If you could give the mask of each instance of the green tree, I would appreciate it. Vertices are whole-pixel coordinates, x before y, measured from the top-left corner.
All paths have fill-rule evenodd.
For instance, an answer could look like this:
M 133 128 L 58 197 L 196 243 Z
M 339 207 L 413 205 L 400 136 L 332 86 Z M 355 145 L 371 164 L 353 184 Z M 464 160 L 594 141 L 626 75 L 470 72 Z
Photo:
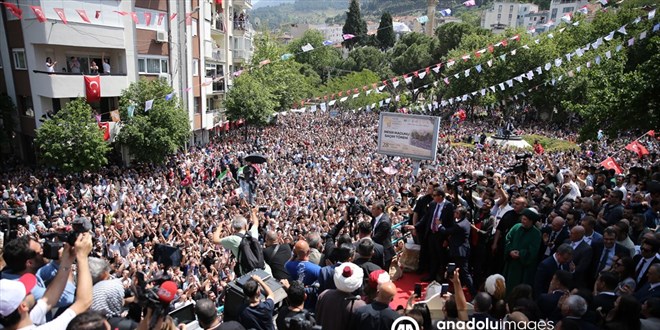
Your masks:
M 438 63 L 439 59 L 436 54 L 437 44 L 437 39 L 420 33 L 412 32 L 403 35 L 395 45 L 391 52 L 392 71 L 398 75 L 409 74 L 414 71 L 429 67 L 433 64 Z M 426 85 L 432 81 L 433 72 L 431 71 L 423 79 L 413 78 L 411 84 L 407 84 L 401 79 L 400 87 L 408 88 L 412 95 L 412 102 L 417 101 L 417 98 L 422 91 L 419 87 Z
M 356 37 L 346 40 L 342 43 L 346 48 L 352 49 L 356 45 L 362 43 L 367 34 L 367 25 L 365 20 L 363 20 L 361 16 L 359 2 L 356 0 L 351 0 L 347 14 L 346 20 L 342 30 L 342 34 L 351 34 Z
M 381 80 L 375 73 L 366 69 L 359 72 L 353 72 L 347 75 L 330 79 L 326 85 L 320 88 L 320 93 L 327 95 L 342 92 L 342 97 L 336 96 L 337 101 L 344 97 L 349 97 L 345 102 L 336 102 L 336 106 L 348 109 L 355 109 L 372 104 L 389 97 L 389 93 L 377 93 L 373 91 L 366 95 L 366 90 L 372 90 L 372 84 Z M 359 97 L 353 98 L 355 93 L 360 93 Z
M 393 47 L 395 43 L 395 36 L 393 28 L 392 17 L 390 13 L 386 12 L 381 16 L 381 20 L 378 29 L 377 34 L 377 38 L 379 42 L 380 48 L 384 50 Z
M 452 50 L 459 47 L 461 42 L 467 35 L 478 34 L 487 35 L 491 33 L 487 30 L 485 30 L 466 23 L 451 22 L 440 26 L 436 29 L 435 34 L 439 42 L 437 52 L 439 56 L 445 56 Z M 484 46 L 481 45 L 477 47 Z
M 357 72 L 367 69 L 376 73 L 382 79 L 392 76 L 393 73 L 390 68 L 389 58 L 388 54 L 379 50 L 378 48 L 367 46 L 353 49 L 349 54 L 347 59 L 344 62 L 342 66 L 346 70 Z
M 318 76 L 325 80 L 329 72 L 332 72 L 341 62 L 341 56 L 340 51 L 332 47 L 328 47 L 323 45 L 324 40 L 321 32 L 317 30 L 307 30 L 301 38 L 292 41 L 288 47 L 289 53 L 296 54 L 294 58 L 296 62 L 311 66 Z M 301 48 L 308 44 L 313 46 L 314 50 L 307 52 L 302 52 Z
M 174 91 L 163 78 L 151 81 L 142 79 L 131 84 L 127 89 L 123 90 L 119 101 L 121 117 L 124 125 L 118 136 L 118 142 L 128 147 L 132 155 L 136 160 L 144 162 L 161 163 L 170 155 L 174 153 L 186 143 L 190 137 L 190 124 L 187 112 L 183 110 L 177 97 L 173 97 L 170 101 L 166 100 L 166 96 Z M 151 110 L 145 111 L 145 105 L 148 100 L 154 100 Z M 129 118 L 128 111 L 129 107 L 134 107 L 134 116 Z
M 65 107 L 56 114 L 53 119 L 47 121 L 36 131 L 36 143 L 40 153 L 41 159 L 46 165 L 54 166 L 63 171 L 69 173 L 81 172 L 85 170 L 96 170 L 108 163 L 106 156 L 111 147 L 104 140 L 102 132 L 92 116 L 92 109 L 82 97 L 67 103 Z
M 268 122 L 269 118 L 273 115 L 278 104 L 276 96 L 271 91 L 270 87 L 261 84 L 261 82 L 250 74 L 244 74 L 235 79 L 233 87 L 229 91 L 225 102 L 226 114 L 229 120 L 244 119 L 247 124 L 256 125 L 262 125 Z

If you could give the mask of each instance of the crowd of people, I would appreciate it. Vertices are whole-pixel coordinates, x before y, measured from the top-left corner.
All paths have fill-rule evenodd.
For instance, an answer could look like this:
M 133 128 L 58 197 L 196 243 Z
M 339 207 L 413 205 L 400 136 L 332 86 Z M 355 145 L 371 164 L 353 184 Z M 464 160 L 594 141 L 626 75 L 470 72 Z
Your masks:
M 423 162 L 418 175 L 411 160 L 376 154 L 378 115 L 372 112 L 329 114 L 320 112 L 280 115 L 276 124 L 259 130 L 256 136 L 240 129 L 221 136 L 214 142 L 173 155 L 164 165 L 112 166 L 100 171 L 64 175 L 52 170 L 16 166 L 0 175 L 1 217 L 16 215 L 13 228 L 4 222 L 0 322 L 6 329 L 22 329 L 31 326 L 94 330 L 93 324 L 108 324 L 121 329 L 175 327 L 173 319 L 158 317 L 156 312 L 139 301 L 152 286 L 170 310 L 193 303 L 200 326 L 206 329 L 298 329 L 300 325 L 320 324 L 325 329 L 388 329 L 397 317 L 405 313 L 429 330 L 432 321 L 504 320 L 551 321 L 565 329 L 586 328 L 655 329 L 660 321 L 660 234 L 659 141 L 649 136 L 642 139 L 650 154 L 640 159 L 634 152 L 620 151 L 633 137 L 625 135 L 582 143 L 574 150 L 536 152 L 520 158 L 519 150 L 481 142 L 483 133 L 495 132 L 497 125 L 486 120 L 478 123 L 464 122 L 454 129 L 444 124 L 436 162 Z M 446 295 L 442 320 L 432 320 L 428 310 L 414 294 L 409 305 L 396 311 L 388 306 L 397 293 L 396 277 L 389 276 L 398 265 L 402 242 L 421 245 L 417 270 L 426 282 L 451 283 L 453 295 Z M 248 303 L 233 317 L 221 317 L 229 283 L 248 272 L 241 256 L 245 238 L 255 238 L 265 271 L 284 285 L 288 297 L 274 320 L 274 294 L 261 277 L 254 276 L 242 286 Z M 519 131 L 576 141 L 577 135 L 565 129 L 518 123 Z M 83 234 L 75 236 L 53 253 L 52 243 L 85 221 L 90 222 Z M 175 247 L 180 259 L 173 265 L 165 265 L 155 251 L 158 246 Z M 624 174 L 601 168 L 600 161 L 614 154 Z M 264 164 L 249 163 L 243 158 L 257 151 L 268 159 Z M 472 148 L 452 145 L 457 141 L 477 144 Z M 475 309 L 467 314 L 468 301 Z

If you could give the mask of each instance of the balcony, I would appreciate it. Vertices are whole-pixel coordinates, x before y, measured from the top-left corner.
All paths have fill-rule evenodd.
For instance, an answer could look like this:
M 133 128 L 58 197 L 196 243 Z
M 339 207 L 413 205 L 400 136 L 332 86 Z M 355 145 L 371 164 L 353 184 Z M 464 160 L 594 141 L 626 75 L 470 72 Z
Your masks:
M 226 59 L 225 50 L 220 48 L 214 48 L 212 51 L 211 58 L 216 61 L 221 62 L 226 62 Z
M 226 27 L 223 21 L 221 16 L 220 18 L 216 20 L 217 21 L 211 23 L 211 31 L 212 35 L 215 34 L 220 35 L 224 35 L 226 32 Z
M 246 50 L 241 49 L 237 49 L 232 51 L 233 55 L 233 61 L 239 63 L 243 63 L 247 61 L 248 60 L 247 55 L 248 55 Z
M 50 73 L 43 71 L 33 70 L 33 74 L 35 79 L 31 79 L 32 86 L 37 95 L 50 98 L 74 98 L 86 95 L 84 79 L 83 75 L 75 73 L 66 73 L 62 72 Z M 126 74 L 111 74 L 109 75 L 100 75 L 101 97 L 116 97 L 121 95 L 122 90 L 128 87 L 129 81 Z
M 232 4 L 235 7 L 250 9 L 254 8 L 253 7 L 252 4 L 252 0 L 234 0 Z

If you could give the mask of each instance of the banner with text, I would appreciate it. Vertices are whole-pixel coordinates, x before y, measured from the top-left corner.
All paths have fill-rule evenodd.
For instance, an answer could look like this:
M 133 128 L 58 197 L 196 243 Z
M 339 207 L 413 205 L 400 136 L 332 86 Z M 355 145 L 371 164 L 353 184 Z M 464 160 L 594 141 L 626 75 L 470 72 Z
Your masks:
M 377 152 L 383 154 L 391 156 L 397 156 L 419 160 L 435 160 L 437 151 L 440 122 L 440 118 L 438 117 L 382 112 L 380 115 L 378 134 L 378 148 Z

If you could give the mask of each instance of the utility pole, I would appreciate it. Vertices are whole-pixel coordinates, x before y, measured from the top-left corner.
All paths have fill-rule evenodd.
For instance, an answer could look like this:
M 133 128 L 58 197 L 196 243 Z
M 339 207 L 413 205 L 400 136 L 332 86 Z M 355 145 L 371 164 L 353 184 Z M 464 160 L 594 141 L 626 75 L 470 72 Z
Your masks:
M 427 27 L 426 30 L 426 34 L 432 37 L 433 37 L 434 33 L 435 23 L 435 13 L 438 0 L 427 0 L 427 12 L 428 22 L 426 23 Z

